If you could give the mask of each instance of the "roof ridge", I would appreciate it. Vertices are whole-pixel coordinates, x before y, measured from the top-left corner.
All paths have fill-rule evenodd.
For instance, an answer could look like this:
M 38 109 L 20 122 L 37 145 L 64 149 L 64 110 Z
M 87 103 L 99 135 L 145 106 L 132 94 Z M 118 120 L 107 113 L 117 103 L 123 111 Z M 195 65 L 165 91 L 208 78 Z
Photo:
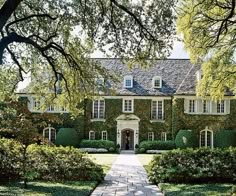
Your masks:
M 176 91 L 176 93 L 179 91 L 186 79 L 189 75 L 191 71 L 195 65 L 193 64 L 191 68 L 190 68 L 188 72 L 181 83 Z

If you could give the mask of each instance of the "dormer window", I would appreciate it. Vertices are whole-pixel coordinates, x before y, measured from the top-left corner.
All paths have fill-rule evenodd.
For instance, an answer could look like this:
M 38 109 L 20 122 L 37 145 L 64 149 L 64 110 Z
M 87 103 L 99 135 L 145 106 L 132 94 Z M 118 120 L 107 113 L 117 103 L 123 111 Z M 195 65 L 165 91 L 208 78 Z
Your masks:
M 133 76 L 129 75 L 130 76 L 125 76 L 124 79 L 124 87 L 127 88 L 133 88 Z
M 155 76 L 152 81 L 153 87 L 154 88 L 162 88 L 162 78 L 159 76 Z

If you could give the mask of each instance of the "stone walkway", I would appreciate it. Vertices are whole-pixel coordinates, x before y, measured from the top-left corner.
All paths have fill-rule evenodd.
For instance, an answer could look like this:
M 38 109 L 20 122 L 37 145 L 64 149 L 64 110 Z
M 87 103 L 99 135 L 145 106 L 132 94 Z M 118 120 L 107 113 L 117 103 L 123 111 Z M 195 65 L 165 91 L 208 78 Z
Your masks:
M 104 181 L 99 185 L 97 187 L 90 196 L 137 196 L 163 196 L 163 195 L 156 185 L 150 185 L 147 178 L 147 174 L 145 170 L 139 161 L 135 154 L 120 154 L 115 162 L 113 163 L 112 167 L 106 176 Z

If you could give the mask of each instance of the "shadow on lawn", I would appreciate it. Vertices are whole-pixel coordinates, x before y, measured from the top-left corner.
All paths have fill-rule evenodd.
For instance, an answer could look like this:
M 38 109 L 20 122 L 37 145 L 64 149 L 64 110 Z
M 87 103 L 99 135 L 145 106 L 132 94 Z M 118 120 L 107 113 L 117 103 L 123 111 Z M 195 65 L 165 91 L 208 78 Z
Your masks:
M 95 187 L 96 186 L 96 182 L 65 182 L 61 183 L 43 182 L 32 182 L 28 183 L 28 187 L 27 189 L 23 189 L 23 184 L 19 182 L 15 182 L 17 183 L 11 183 L 3 185 L 5 186 L 0 185 L 0 195 L 8 195 L 29 194 L 35 195 L 39 194 L 43 194 L 56 196 L 63 195 L 69 195 L 74 196 L 72 195 L 88 196 Z

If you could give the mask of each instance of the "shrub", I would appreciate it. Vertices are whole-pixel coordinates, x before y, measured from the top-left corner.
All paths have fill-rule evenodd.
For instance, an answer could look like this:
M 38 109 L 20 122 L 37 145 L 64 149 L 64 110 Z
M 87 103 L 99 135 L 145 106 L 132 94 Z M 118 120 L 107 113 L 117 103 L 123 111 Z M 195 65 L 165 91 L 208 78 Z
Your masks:
M 217 132 L 216 133 L 215 142 L 215 146 L 218 147 L 223 148 L 225 147 L 236 146 L 236 131 L 234 130 L 221 130 Z
M 78 134 L 75 129 L 71 128 L 60 128 L 58 133 L 57 134 L 56 140 L 55 143 L 56 145 L 69 146 L 78 147 L 79 145 L 79 138 Z
M 109 150 L 109 152 L 114 152 L 115 150 L 115 148 L 114 147 L 110 147 Z
M 139 146 L 139 149 L 143 148 L 146 150 L 144 151 L 151 150 L 171 150 L 175 148 L 175 144 L 174 141 L 142 141 Z
M 145 153 L 146 152 L 145 148 L 140 148 L 139 152 L 141 153 Z
M 193 148 L 198 147 L 199 143 L 198 141 L 198 137 L 196 133 L 195 133 L 191 130 L 180 130 L 177 134 L 175 140 L 176 147 L 179 148 L 183 149 L 186 148 Z
M 115 149 L 115 143 L 113 141 L 105 140 L 82 140 L 80 144 L 80 147 L 83 148 L 104 148 L 108 150 L 112 147 Z
M 94 153 L 106 153 L 109 151 L 107 149 L 103 148 L 81 148 L 79 149 L 83 152 Z
M 190 149 L 186 149 L 182 150 L 178 149 L 164 153 L 160 156 L 154 156 L 154 158 L 151 162 L 149 166 L 150 169 L 148 173 L 150 181 L 155 182 L 153 183 L 166 182 L 184 183 L 195 182 L 232 182 L 236 181 L 236 148 L 218 149 L 201 148 L 196 150 Z

